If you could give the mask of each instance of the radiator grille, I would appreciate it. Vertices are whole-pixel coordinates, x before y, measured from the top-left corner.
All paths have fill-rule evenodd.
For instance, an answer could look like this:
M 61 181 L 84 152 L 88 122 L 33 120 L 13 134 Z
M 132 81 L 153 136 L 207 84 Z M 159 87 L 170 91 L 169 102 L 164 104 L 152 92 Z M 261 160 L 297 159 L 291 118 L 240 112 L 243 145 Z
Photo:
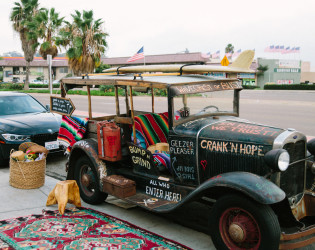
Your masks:
M 245 155 L 237 155 L 229 153 L 211 152 L 202 152 L 206 154 L 201 155 L 201 159 L 208 159 L 209 168 L 208 166 L 205 170 L 206 171 L 202 171 L 201 179 L 204 181 L 213 176 L 220 174 L 229 172 L 242 171 L 253 173 L 258 175 L 263 176 L 270 172 L 270 168 L 266 166 L 263 157 L 252 156 L 248 155 L 244 156 Z
M 54 141 L 56 141 L 57 140 L 58 132 L 56 132 L 52 134 L 51 133 L 47 134 L 40 134 L 32 135 L 31 137 L 31 141 L 43 146 L 45 145 L 45 142 Z
M 304 188 L 305 165 L 305 161 L 302 161 L 295 164 L 289 166 L 289 167 L 286 171 L 281 173 L 280 186 L 280 188 L 284 190 L 288 198 L 289 197 L 290 197 L 303 192 Z M 295 143 L 290 143 L 286 144 L 283 148 L 287 150 L 290 155 L 290 163 L 300 160 L 305 158 L 306 150 L 306 146 L 305 141 L 299 141 Z

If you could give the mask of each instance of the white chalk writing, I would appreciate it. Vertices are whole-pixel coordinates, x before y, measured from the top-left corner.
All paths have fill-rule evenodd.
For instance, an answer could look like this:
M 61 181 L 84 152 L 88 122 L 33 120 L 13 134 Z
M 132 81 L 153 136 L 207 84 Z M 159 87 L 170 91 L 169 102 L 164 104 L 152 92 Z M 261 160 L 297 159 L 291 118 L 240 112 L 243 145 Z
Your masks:
M 253 155 L 264 156 L 263 149 L 263 145 L 256 145 L 252 144 L 240 143 L 226 142 L 220 141 L 202 140 L 200 146 L 201 144 L 201 148 L 208 150 L 212 152 L 218 152 L 227 153 L 229 152 L 237 154 L 249 155 Z

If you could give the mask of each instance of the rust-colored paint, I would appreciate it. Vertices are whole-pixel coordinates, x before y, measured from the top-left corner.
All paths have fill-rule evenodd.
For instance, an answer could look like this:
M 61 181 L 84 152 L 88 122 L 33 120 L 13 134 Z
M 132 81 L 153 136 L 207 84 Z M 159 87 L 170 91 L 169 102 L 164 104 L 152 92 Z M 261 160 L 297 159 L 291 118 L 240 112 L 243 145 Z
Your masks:
M 299 220 L 307 216 L 314 216 L 315 214 L 315 209 L 313 204 L 315 204 L 315 197 L 306 193 L 303 198 L 298 205 L 294 208 L 292 210 L 293 215 L 295 216 L 297 220 Z

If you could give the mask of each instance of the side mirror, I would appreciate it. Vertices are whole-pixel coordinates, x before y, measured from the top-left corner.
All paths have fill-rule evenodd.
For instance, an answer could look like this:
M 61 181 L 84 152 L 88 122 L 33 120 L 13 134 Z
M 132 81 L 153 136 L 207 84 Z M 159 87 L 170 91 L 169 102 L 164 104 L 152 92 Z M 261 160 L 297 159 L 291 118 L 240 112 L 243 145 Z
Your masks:
M 47 111 L 50 111 L 50 105 L 48 104 L 45 106 Z

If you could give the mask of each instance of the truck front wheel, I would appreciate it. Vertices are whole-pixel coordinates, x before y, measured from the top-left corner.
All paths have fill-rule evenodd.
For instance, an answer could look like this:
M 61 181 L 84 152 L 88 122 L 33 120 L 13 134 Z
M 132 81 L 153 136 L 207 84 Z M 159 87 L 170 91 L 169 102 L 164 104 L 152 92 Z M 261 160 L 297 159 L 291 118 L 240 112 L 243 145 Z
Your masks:
M 87 156 L 81 156 L 77 161 L 75 165 L 74 176 L 77 183 L 79 187 L 80 191 L 81 198 L 86 202 L 90 204 L 98 204 L 102 203 L 107 197 L 109 195 L 100 191 L 99 183 L 99 179 L 95 168 Z
M 269 206 L 257 203 L 241 195 L 227 195 L 219 199 L 212 208 L 211 216 L 209 222 L 210 232 L 213 242 L 217 249 L 279 249 L 280 233 L 281 233 L 279 223 L 275 214 Z

